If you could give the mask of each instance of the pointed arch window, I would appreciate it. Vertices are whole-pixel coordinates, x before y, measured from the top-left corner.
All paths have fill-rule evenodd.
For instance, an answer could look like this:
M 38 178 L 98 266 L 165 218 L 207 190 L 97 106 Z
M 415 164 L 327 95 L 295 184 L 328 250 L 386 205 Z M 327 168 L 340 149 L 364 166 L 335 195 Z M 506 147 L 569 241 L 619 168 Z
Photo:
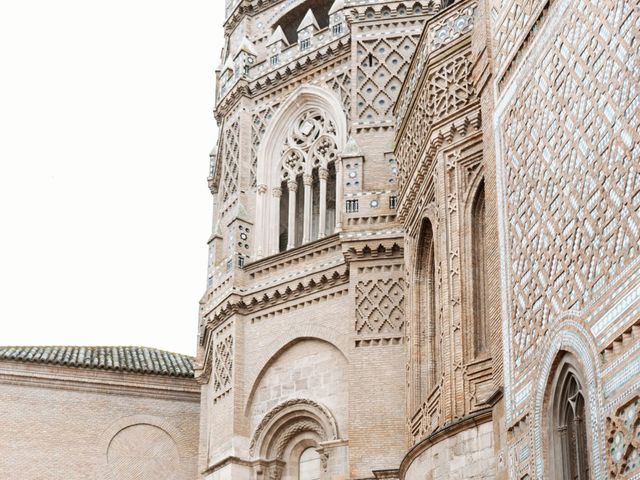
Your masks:
M 586 480 L 590 479 L 590 475 L 586 419 L 586 398 L 579 374 L 570 361 L 571 357 L 567 355 L 558 368 L 554 384 L 552 389 L 550 426 L 551 430 L 550 454 L 551 460 L 551 478 L 559 479 Z
M 488 346 L 486 314 L 486 281 L 485 220 L 485 206 L 484 183 L 481 183 L 477 190 L 472 204 L 471 215 L 471 252 L 472 274 L 473 309 L 473 347 L 475 356 L 479 356 L 487 352 Z
M 420 404 L 426 400 L 426 396 L 438 383 L 441 374 L 440 349 L 440 336 L 441 328 L 437 321 L 436 298 L 436 278 L 435 243 L 434 232 L 431 222 L 424 218 L 419 241 L 418 260 L 418 314 L 419 322 L 418 333 L 419 337 L 420 363 L 419 372 L 421 379 L 415 383 L 419 389 Z M 426 389 L 422 386 L 426 379 Z
M 336 127 L 319 109 L 312 108 L 305 111 L 298 116 L 286 137 L 282 152 L 282 157 L 280 170 L 281 192 L 279 207 L 279 251 L 283 251 L 326 236 L 334 232 L 336 217 L 336 177 L 335 162 L 337 158 Z
M 341 208 L 342 202 L 342 168 L 338 153 L 343 151 L 347 143 L 348 133 L 344 106 L 335 95 L 320 87 L 305 85 L 293 92 L 270 121 L 257 150 L 255 252 L 256 258 L 272 255 L 314 240 L 331 235 L 342 228 Z

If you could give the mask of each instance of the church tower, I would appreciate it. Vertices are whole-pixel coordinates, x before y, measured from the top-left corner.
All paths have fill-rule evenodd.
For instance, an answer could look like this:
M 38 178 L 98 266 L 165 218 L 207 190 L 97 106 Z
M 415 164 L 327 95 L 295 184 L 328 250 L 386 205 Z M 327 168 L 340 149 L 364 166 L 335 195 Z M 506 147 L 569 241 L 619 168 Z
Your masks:
M 412 2 L 359 0 L 226 0 L 225 43 L 217 73 L 216 114 L 220 132 L 217 146 L 212 153 L 209 182 L 214 208 L 206 292 L 201 301 L 197 377 L 202 386 L 201 470 L 205 479 L 291 479 L 394 478 L 407 448 L 406 417 L 407 345 L 405 331 L 405 274 L 402 230 L 397 218 L 397 166 L 393 151 L 396 122 L 393 110 L 425 23 L 444 8 L 441 1 Z

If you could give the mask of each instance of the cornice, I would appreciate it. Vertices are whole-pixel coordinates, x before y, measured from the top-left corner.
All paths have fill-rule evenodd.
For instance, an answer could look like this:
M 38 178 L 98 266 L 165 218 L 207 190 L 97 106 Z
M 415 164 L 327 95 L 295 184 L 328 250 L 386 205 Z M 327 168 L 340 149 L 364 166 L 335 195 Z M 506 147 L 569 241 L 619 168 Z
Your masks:
M 345 242 L 343 246 L 343 252 L 346 259 L 350 262 L 354 262 L 379 258 L 394 258 L 403 260 L 404 256 L 404 237 L 401 235 L 391 236 L 384 238 L 359 239 L 349 242 Z
M 218 123 L 235 106 L 242 97 L 254 98 L 265 93 L 266 89 L 276 87 L 286 83 L 297 81 L 299 76 L 318 66 L 325 65 L 329 60 L 340 61 L 342 57 L 350 53 L 351 38 L 348 34 L 335 40 L 274 70 L 267 72 L 252 81 L 244 78 L 237 81 L 225 95 L 218 99 L 215 111 L 215 116 Z
M 340 234 L 336 233 L 321 239 L 313 241 L 296 248 L 284 251 L 252 262 L 245 265 L 244 270 L 248 275 L 255 275 L 262 270 L 271 270 L 274 266 L 288 264 L 302 259 L 310 255 L 316 255 L 320 252 L 325 251 L 333 247 L 337 250 L 340 243 Z
M 0 384 L 37 387 L 73 391 L 154 398 L 160 398 L 194 402 L 200 402 L 200 388 L 196 381 L 192 378 L 161 377 L 154 375 L 124 372 L 115 372 L 99 371 L 79 367 L 55 366 L 39 364 L 32 364 L 26 365 L 21 362 L 4 360 L 0 364 Z
M 253 291 L 243 294 L 242 290 L 230 295 L 204 314 L 207 319 L 205 324 L 214 328 L 235 313 L 244 315 L 253 313 L 261 309 L 278 305 L 347 282 L 349 275 L 349 269 L 347 263 L 343 262 L 341 264 L 318 271 L 313 274 L 280 283 L 274 287 L 267 288 L 263 290 Z

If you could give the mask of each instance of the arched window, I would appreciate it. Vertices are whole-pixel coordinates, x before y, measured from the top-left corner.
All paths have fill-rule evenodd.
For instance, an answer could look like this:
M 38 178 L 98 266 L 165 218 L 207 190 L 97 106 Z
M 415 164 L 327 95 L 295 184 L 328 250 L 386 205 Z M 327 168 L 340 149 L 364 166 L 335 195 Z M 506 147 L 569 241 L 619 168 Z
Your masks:
M 254 241 L 256 258 L 262 258 L 332 234 L 341 228 L 342 224 L 339 205 L 342 201 L 342 182 L 336 180 L 342 178 L 342 165 L 337 161 L 338 153 L 346 147 L 348 136 L 345 107 L 337 96 L 320 87 L 305 84 L 291 94 L 271 120 L 264 133 L 257 152 L 256 189 L 256 220 Z
M 420 348 L 420 369 L 421 377 L 426 380 L 426 389 L 420 387 L 422 395 L 427 395 L 435 386 L 438 382 L 441 374 L 440 349 L 440 335 L 441 329 L 437 322 L 436 299 L 435 239 L 432 224 L 428 219 L 424 219 L 419 240 L 418 261 L 418 296 Z
M 316 449 L 316 448 L 311 447 L 304 450 L 301 455 L 299 461 L 299 467 L 298 480 L 319 480 L 321 471 L 321 460 L 320 455 Z
M 569 360 L 573 358 L 568 355 L 560 362 L 551 391 L 551 405 L 549 457 L 551 461 L 550 467 L 551 479 L 589 480 L 589 462 L 586 421 L 586 407 L 584 390 L 577 371 Z
M 486 320 L 486 309 L 485 246 L 485 208 L 484 185 L 482 182 L 477 190 L 472 206 L 471 215 L 472 278 L 473 300 L 473 336 L 474 352 L 476 356 L 483 354 L 487 351 L 488 344 Z
M 336 180 L 335 161 L 337 157 L 336 134 L 336 127 L 319 109 L 311 108 L 301 113 L 286 136 L 283 148 L 280 172 L 281 189 L 280 204 L 279 251 L 287 250 L 331 234 L 335 230 L 336 210 Z

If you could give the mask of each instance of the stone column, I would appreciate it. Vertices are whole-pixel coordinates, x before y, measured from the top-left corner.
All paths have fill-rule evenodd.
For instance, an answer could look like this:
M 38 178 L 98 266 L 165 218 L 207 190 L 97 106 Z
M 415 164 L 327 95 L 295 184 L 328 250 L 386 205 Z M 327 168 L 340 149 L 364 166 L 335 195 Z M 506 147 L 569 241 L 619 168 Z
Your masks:
M 282 188 L 276 186 L 272 191 L 272 195 L 271 222 L 272 226 L 275 226 L 275 235 L 270 235 L 267 244 L 267 251 L 271 254 L 279 253 L 280 217 L 280 206 L 282 193 Z
M 294 180 L 290 180 L 287 184 L 288 189 L 289 193 L 289 202 L 288 225 L 288 240 L 287 249 L 291 249 L 295 247 L 295 230 L 296 224 L 295 220 L 296 212 L 296 202 L 297 182 Z
M 327 184 L 327 180 L 329 176 L 329 172 L 327 168 L 320 168 L 319 171 L 320 193 L 319 194 L 319 219 L 318 238 L 325 238 L 326 222 L 326 204 Z
M 343 185 L 342 170 L 343 172 L 342 160 L 340 160 L 335 162 L 336 174 L 336 216 L 336 221 L 335 232 L 342 232 L 342 211 L 344 206 L 343 203 Z
M 303 238 L 302 242 L 305 243 L 309 242 L 311 240 L 312 208 L 312 189 L 313 179 L 312 175 L 305 174 L 303 177 L 304 189 L 304 208 L 303 231 Z
M 267 199 L 266 194 L 268 190 L 267 186 L 264 184 L 260 184 L 257 188 L 257 193 L 256 218 L 259 219 L 264 217 L 267 210 Z M 262 236 L 257 243 L 256 254 L 257 258 L 262 258 L 264 255 L 264 253 L 269 251 L 269 238 L 270 240 L 269 230 L 267 229 L 266 233 L 262 235 Z

